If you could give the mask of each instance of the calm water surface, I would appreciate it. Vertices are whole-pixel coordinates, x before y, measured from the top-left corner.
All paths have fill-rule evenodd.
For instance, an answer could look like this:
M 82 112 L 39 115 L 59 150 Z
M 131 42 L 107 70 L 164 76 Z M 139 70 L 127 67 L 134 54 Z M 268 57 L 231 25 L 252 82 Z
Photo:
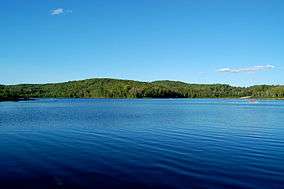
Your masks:
M 257 188 L 284 188 L 284 101 L 260 101 L 255 104 L 251 104 L 244 100 L 181 99 L 177 100 L 150 100 L 76 99 L 41 99 L 36 101 L 16 102 L 0 102 L 0 188 L 6 189 L 45 188 L 161 188 Z

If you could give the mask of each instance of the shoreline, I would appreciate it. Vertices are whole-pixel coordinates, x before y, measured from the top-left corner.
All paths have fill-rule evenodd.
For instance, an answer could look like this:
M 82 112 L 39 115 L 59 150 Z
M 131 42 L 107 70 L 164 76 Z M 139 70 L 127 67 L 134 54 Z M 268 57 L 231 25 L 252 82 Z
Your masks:
M 275 100 L 280 101 L 284 100 L 284 98 L 256 98 L 250 97 L 252 98 L 234 97 L 215 98 L 210 97 L 206 98 L 107 98 L 103 97 L 93 98 L 75 98 L 61 97 L 57 98 L 49 97 L 44 97 L 42 98 L 28 98 L 10 99 L 0 99 L 0 102 L 10 102 L 29 101 L 33 101 L 43 99 L 52 99 L 56 100 L 71 99 L 86 99 L 84 100 L 91 99 L 103 99 L 122 100 L 156 100 L 154 99 L 161 100 L 177 100 L 184 99 L 182 100 L 189 99 L 191 100 L 196 99 L 205 99 L 224 100 L 263 100 Z
M 23 101 L 36 100 L 32 98 L 9 98 L 3 99 L 5 98 L 1 99 L 0 97 L 0 102 L 14 102 Z

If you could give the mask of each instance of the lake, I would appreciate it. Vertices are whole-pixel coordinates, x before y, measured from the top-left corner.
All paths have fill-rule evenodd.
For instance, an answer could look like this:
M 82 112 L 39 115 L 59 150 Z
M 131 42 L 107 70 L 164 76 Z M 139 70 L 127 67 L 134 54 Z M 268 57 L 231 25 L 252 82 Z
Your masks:
M 247 100 L 221 99 L 40 99 L 33 101 L 11 102 L 0 102 L 0 188 L 6 189 L 45 188 L 143 188 L 228 188 L 252 188 L 259 189 L 284 188 L 284 101 L 262 100 L 250 104 Z

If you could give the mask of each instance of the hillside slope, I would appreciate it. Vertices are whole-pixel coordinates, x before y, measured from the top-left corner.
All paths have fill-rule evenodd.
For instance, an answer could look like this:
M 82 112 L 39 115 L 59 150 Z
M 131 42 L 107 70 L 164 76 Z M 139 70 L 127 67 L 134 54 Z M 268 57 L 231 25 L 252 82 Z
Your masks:
M 150 82 L 142 82 L 138 81 L 104 78 L 98 78 L 96 79 L 89 79 L 77 81 L 71 81 L 62 83 L 44 84 L 31 84 L 9 85 L 8 86 L 0 85 L 0 100 L 22 98 L 238 98 L 246 96 L 250 96 L 254 98 L 284 98 L 284 86 L 272 86 L 266 85 L 254 86 L 246 88 L 242 87 L 234 87 L 222 84 L 190 84 L 178 81 L 171 81 L 167 80 Z

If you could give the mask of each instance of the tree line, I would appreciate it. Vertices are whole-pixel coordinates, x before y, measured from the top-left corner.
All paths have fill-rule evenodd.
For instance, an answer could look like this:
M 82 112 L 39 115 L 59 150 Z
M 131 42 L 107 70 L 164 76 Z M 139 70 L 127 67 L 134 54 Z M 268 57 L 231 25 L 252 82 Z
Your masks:
M 90 79 L 78 81 L 71 81 L 62 83 L 44 84 L 31 84 L 9 85 L 0 85 L 0 101 L 7 100 L 13 100 L 35 98 L 239 98 L 247 96 L 253 98 L 284 98 L 284 86 L 261 85 L 249 87 L 235 87 L 223 84 L 189 84 L 184 82 L 163 80 L 164 81 L 145 82 L 103 78 L 105 79 Z

